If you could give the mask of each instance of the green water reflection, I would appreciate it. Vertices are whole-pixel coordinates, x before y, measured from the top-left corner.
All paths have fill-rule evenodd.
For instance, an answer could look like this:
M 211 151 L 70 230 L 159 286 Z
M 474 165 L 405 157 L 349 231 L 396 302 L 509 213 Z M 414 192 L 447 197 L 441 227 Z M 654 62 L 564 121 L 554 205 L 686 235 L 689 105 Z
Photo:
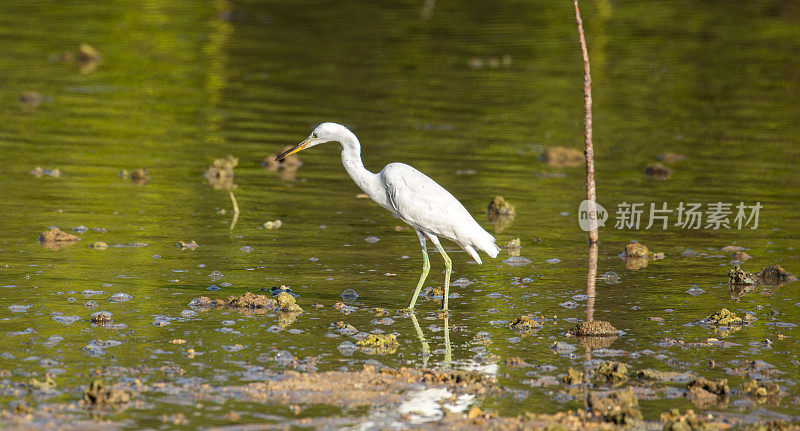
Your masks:
M 538 160 L 543 148 L 582 145 L 582 71 L 571 8 L 545 2 L 437 2 L 430 19 L 420 20 L 421 2 L 217 2 L 44 2 L 0 5 L 0 71 L 1 214 L 0 241 L 0 350 L 11 384 L 55 369 L 60 386 L 77 388 L 96 367 L 182 367 L 188 376 L 220 381 L 245 380 L 247 363 L 282 368 L 272 358 L 282 350 L 300 358 L 314 355 L 321 371 L 374 358 L 358 352 L 348 357 L 336 349 L 347 337 L 333 337 L 332 324 L 342 319 L 363 331 L 397 332 L 402 348 L 395 354 L 375 358 L 387 366 L 435 364 L 445 360 L 444 332 L 433 301 L 419 302 L 419 325 L 432 356 L 426 359 L 413 321 L 394 311 L 407 304 L 421 268 L 414 232 L 394 229 L 400 222 L 369 200 L 354 198 L 359 191 L 342 169 L 336 144 L 303 151 L 296 181 L 285 181 L 260 165 L 263 158 L 303 139 L 318 122 L 347 123 L 362 141 L 365 165 L 374 172 L 390 161 L 409 162 L 454 193 L 486 228 L 485 206 L 497 194 L 516 205 L 517 219 L 497 236 L 499 245 L 519 236 L 528 265 L 516 268 L 503 263 L 507 253 L 478 267 L 450 243 L 455 279 L 472 281 L 450 301 L 453 364 L 499 362 L 504 384 L 529 392 L 523 401 L 499 396 L 494 407 L 506 414 L 580 407 L 584 401 L 560 399 L 533 385 L 529 370 L 505 367 L 501 360 L 517 356 L 535 365 L 581 366 L 583 354 L 557 356 L 548 348 L 585 314 L 586 277 L 586 239 L 574 215 L 584 195 L 582 168 L 557 168 Z M 617 272 L 620 284 L 597 283 L 593 315 L 626 332 L 611 345 L 632 368 L 684 369 L 719 378 L 724 372 L 705 363 L 759 358 L 789 373 L 782 377 L 790 396 L 769 411 L 789 412 L 795 395 L 798 295 L 795 286 L 769 289 L 731 301 L 726 285 L 729 255 L 718 250 L 728 244 L 742 245 L 754 258 L 743 264 L 749 271 L 777 263 L 797 274 L 800 136 L 800 11 L 793 1 L 715 3 L 602 1 L 583 6 L 594 80 L 598 201 L 613 211 L 621 202 L 666 203 L 673 209 L 682 202 L 762 203 L 759 229 L 615 229 L 613 216 L 602 230 L 597 273 Z M 196 296 L 224 297 L 283 284 L 290 286 L 307 312 L 286 328 L 275 328 L 277 317 L 211 311 L 156 327 L 154 318 L 176 319 Z M 661 347 L 664 336 L 693 343 L 716 335 L 693 323 L 724 306 L 738 312 L 755 312 L 759 322 L 725 338 L 734 349 Z M 232 232 L 229 194 L 210 187 L 202 175 L 214 157 L 238 156 L 236 197 L 242 212 Z M 47 226 L 72 227 L 90 227 L 77 244 L 51 252 L 34 240 Z M 667 255 L 642 270 L 628 270 L 617 254 L 634 238 Z M 154 426 L 176 403 L 154 397 L 151 408 L 131 409 L 115 417 L 131 427 Z M 506 324 L 525 312 L 559 317 L 534 335 L 519 340 Z M 666 181 L 647 179 L 643 170 L 665 151 L 686 155 Z M 90 72 L 61 57 L 84 41 L 99 50 L 103 57 Z M 355 289 L 360 311 L 348 316 L 333 308 L 344 289 Z M 689 407 L 685 399 L 642 401 L 646 418 L 655 419 L 666 406 Z M 111 330 L 88 325 L 90 313 L 103 309 L 127 328 Z M 118 176 L 118 171 L 145 168 L 153 180 L 140 187 Z M 96 357 L 84 348 L 95 339 L 123 341 Z M 22 107 L 17 96 L 32 90 L 44 96 L 38 107 Z M 433 253 L 428 287 L 443 280 L 440 257 Z M 392 310 L 393 324 L 383 326 L 369 310 L 377 306 Z M 37 166 L 62 170 L 61 179 L 29 174 Z M 53 312 L 83 319 L 67 326 L 52 320 Z M 121 291 L 134 297 L 129 302 L 108 303 L 108 296 Z M 483 330 L 494 340 L 486 347 L 472 341 Z M 192 252 L 174 246 L 180 240 L 201 244 Z M 210 413 L 190 420 L 208 424 L 220 420 Z M 19 394 L 5 390 L 0 401 L 8 406 Z M 282 229 L 263 229 L 264 221 L 281 219 Z M 87 247 L 98 240 L 111 245 L 104 252 Z M 65 339 L 51 348 L 45 341 L 54 334 Z M 5 308 L 11 305 L 31 305 L 24 313 Z M 693 286 L 705 291 L 697 297 L 686 293 Z M 706 255 L 682 256 L 689 248 Z M 88 298 L 85 289 L 106 292 Z M 202 354 L 188 359 L 188 347 Z M 319 415 L 338 414 L 320 407 Z

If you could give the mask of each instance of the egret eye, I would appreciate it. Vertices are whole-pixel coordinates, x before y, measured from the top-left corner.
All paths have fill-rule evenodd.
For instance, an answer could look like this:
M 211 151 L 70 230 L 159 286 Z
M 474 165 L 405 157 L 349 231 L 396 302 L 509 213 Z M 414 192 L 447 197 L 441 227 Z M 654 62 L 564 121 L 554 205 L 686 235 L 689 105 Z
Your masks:
M 315 138 L 319 138 L 318 137 L 317 133 L 312 133 L 312 138 L 317 139 Z

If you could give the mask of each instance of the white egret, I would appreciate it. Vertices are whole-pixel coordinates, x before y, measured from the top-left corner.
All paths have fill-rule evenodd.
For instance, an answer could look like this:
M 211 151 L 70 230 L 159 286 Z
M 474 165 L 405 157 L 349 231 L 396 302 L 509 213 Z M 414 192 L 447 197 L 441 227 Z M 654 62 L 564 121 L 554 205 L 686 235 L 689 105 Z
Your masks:
M 302 150 L 327 142 L 340 142 L 342 149 L 341 157 L 344 168 L 356 184 L 374 201 L 394 214 L 414 229 L 420 241 L 423 257 L 423 270 L 408 309 L 413 310 L 417 298 L 430 270 L 430 265 L 426 245 L 426 238 L 431 240 L 444 259 L 446 270 L 442 310 L 447 311 L 452 263 L 439 241 L 439 236 L 448 239 L 459 245 L 478 263 L 482 262 L 477 250 L 482 250 L 494 259 L 500 250 L 495 243 L 495 238 L 481 227 L 458 200 L 440 185 L 417 169 L 402 163 L 389 163 L 380 173 L 373 173 L 365 168 L 361 159 L 361 147 L 358 139 L 349 129 L 339 124 L 329 122 L 318 125 L 307 139 L 276 157 L 277 161 Z

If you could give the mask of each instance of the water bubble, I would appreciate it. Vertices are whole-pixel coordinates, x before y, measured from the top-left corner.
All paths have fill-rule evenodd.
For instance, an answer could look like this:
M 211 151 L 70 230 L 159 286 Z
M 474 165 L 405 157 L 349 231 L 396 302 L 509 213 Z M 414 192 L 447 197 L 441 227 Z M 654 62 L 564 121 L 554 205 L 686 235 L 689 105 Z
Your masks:
M 358 294 L 355 290 L 351 289 L 346 289 L 341 295 L 342 299 L 349 302 L 355 301 L 358 297 Z
M 353 343 L 349 341 L 344 341 L 338 346 L 338 351 L 339 349 L 340 353 L 346 356 L 350 356 L 354 352 L 358 350 L 358 347 Z
M 182 312 L 181 310 L 180 316 L 186 318 L 190 318 L 196 316 L 197 316 L 197 312 L 196 312 L 192 310 L 183 310 Z
M 380 239 L 377 237 L 373 236 L 370 236 L 365 238 L 365 241 L 371 244 L 378 242 Z
M 98 303 L 97 302 L 93 300 L 89 300 L 83 305 L 87 308 L 92 309 L 98 307 Z
M 561 306 L 567 309 L 572 309 L 577 307 L 579 305 L 574 301 L 570 300 L 559 304 Z
M 92 296 L 94 295 L 107 293 L 103 291 L 102 291 L 86 289 L 81 292 L 87 298 Z
M 8 307 L 8 310 L 15 313 L 19 313 L 27 311 L 31 306 L 32 305 L 12 305 Z
M 223 277 L 224 275 L 219 271 L 214 271 L 208 275 L 210 276 L 212 280 L 216 281 Z
M 75 227 L 72 230 L 77 233 L 84 233 L 89 230 L 88 229 L 88 228 L 82 225 Z
M 52 319 L 56 321 L 65 325 L 68 325 L 73 323 L 79 320 L 81 320 L 79 316 L 54 316 Z
M 694 286 L 687 290 L 687 293 L 693 296 L 696 296 L 701 294 L 705 292 L 704 290 L 698 287 Z
M 132 299 L 132 296 L 128 294 L 120 292 L 120 293 L 113 294 L 112 296 L 108 298 L 108 302 L 126 302 Z
M 250 246 L 244 246 L 239 249 L 239 250 L 243 252 L 250 252 L 254 249 Z
M 503 262 L 510 266 L 515 267 L 519 267 L 524 266 L 532 262 L 532 261 L 524 257 L 518 256 L 513 256 L 503 261 Z
M 613 271 L 609 271 L 601 275 L 601 277 L 606 283 L 610 284 L 619 282 L 619 275 Z
M 219 286 L 215 285 L 209 285 L 211 286 L 207 287 L 207 290 L 212 291 L 217 291 L 221 289 Z
M 587 299 L 588 297 L 587 295 L 583 294 L 575 294 L 577 295 L 573 295 L 571 298 L 576 301 L 583 301 Z
M 559 258 L 549 258 L 551 259 L 546 259 L 545 262 L 549 263 L 553 263 L 553 264 L 561 262 Z
M 451 283 L 451 286 L 464 287 L 466 287 L 473 283 L 473 282 L 463 277 L 456 280 Z

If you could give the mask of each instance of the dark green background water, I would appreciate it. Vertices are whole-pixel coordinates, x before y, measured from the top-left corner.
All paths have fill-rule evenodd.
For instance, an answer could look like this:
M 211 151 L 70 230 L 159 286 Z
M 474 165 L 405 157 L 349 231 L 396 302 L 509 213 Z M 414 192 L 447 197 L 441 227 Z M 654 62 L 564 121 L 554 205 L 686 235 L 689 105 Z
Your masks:
M 548 347 L 585 315 L 585 299 L 569 310 L 558 304 L 586 291 L 586 235 L 577 227 L 576 210 L 585 193 L 583 168 L 551 168 L 538 159 L 543 148 L 583 146 L 582 64 L 570 2 L 437 2 L 429 20 L 420 19 L 422 2 L 141 2 L 6 2 L 0 6 L 0 179 L 0 297 L 6 305 L 32 305 L 22 314 L 0 307 L 0 369 L 12 370 L 9 385 L 57 367 L 60 386 L 75 389 L 52 401 L 75 399 L 88 370 L 106 365 L 186 368 L 187 376 L 238 380 L 244 364 L 285 349 L 297 357 L 320 356 L 320 370 L 363 362 L 368 355 L 343 356 L 336 348 L 345 338 L 325 338 L 333 321 L 344 320 L 367 332 L 377 328 L 397 332 L 402 349 L 377 359 L 387 365 L 422 365 L 420 345 L 410 320 L 395 314 L 395 324 L 382 327 L 366 310 L 347 317 L 330 307 L 346 288 L 357 290 L 359 308 L 406 306 L 421 267 L 417 239 L 410 230 L 394 231 L 399 221 L 370 201 L 354 198 L 359 191 L 341 167 L 338 147 L 332 143 L 300 154 L 304 164 L 292 182 L 260 167 L 261 159 L 303 139 L 321 121 L 346 123 L 361 139 L 366 167 L 377 172 L 387 162 L 404 161 L 427 173 L 456 195 L 486 228 L 485 205 L 500 194 L 517 207 L 516 221 L 496 236 L 500 245 L 519 236 L 529 265 L 516 268 L 488 258 L 478 267 L 450 243 L 455 273 L 474 282 L 451 301 L 451 323 L 466 329 L 452 335 L 454 360 L 463 366 L 477 355 L 519 356 L 529 363 L 580 367 L 583 356 L 555 356 Z M 779 377 L 790 395 L 773 412 L 793 411 L 799 329 L 775 327 L 776 322 L 797 324 L 800 298 L 795 284 L 730 300 L 726 285 L 729 255 L 716 250 L 728 244 L 743 245 L 754 258 L 743 265 L 749 271 L 777 263 L 799 274 L 800 58 L 800 8 L 795 1 L 756 2 L 610 1 L 587 2 L 582 9 L 592 63 L 598 198 L 613 214 L 601 232 L 599 273 L 619 273 L 620 284 L 598 283 L 595 318 L 607 320 L 626 333 L 611 345 L 632 368 L 678 369 L 715 377 L 722 372 L 705 368 L 706 361 L 763 359 L 787 372 Z M 620 202 L 667 203 L 673 208 L 682 202 L 762 203 L 758 229 L 614 230 L 613 211 Z M 223 297 L 282 284 L 291 286 L 306 311 L 292 326 L 302 333 L 267 332 L 276 319 L 213 311 L 162 328 L 151 324 L 155 316 L 177 317 L 197 295 Z M 735 348 L 661 348 L 655 343 L 666 336 L 694 343 L 716 334 L 693 323 L 724 306 L 738 313 L 755 311 L 759 322 L 726 338 Z M 532 388 L 525 372 L 500 365 L 505 384 L 530 391 L 523 402 L 500 396 L 496 406 L 503 414 L 573 408 L 583 401 L 559 402 L 547 390 Z M 232 232 L 227 193 L 210 188 L 201 174 L 215 157 L 237 155 L 236 194 L 242 213 Z M 55 225 L 67 230 L 80 225 L 109 231 L 83 233 L 81 243 L 52 252 L 35 241 L 41 231 Z M 558 322 L 516 343 L 505 322 L 529 312 L 560 316 Z M 638 271 L 627 270 L 617 255 L 634 238 L 667 256 Z M 156 425 L 173 403 L 153 395 L 150 406 L 113 416 L 133 427 Z M 86 41 L 102 53 L 102 61 L 88 74 L 57 56 Z M 644 168 L 666 151 L 687 155 L 667 181 L 646 178 Z M 430 319 L 436 303 L 422 300 L 417 311 L 433 349 L 443 349 L 441 320 Z M 116 331 L 89 326 L 89 314 L 104 308 L 128 328 Z M 81 350 L 92 339 L 116 339 L 124 343 L 95 358 Z M 153 181 L 140 187 L 116 176 L 121 169 L 146 168 Z M 667 406 L 689 406 L 684 400 L 642 402 L 648 419 Z M 45 100 L 35 109 L 22 108 L 17 95 L 28 90 L 40 92 Z M 491 332 L 494 342 L 483 352 L 469 342 L 479 331 Z M 61 169 L 63 178 L 36 177 L 28 173 L 36 166 Z M 433 253 L 429 287 L 443 280 L 441 260 Z M 84 308 L 84 289 L 102 290 L 96 310 Z M 52 321 L 54 311 L 83 319 L 68 326 Z M 222 320 L 235 320 L 240 335 L 218 332 Z M 108 296 L 119 291 L 134 296 L 129 303 L 107 303 Z M 197 240 L 197 251 L 180 251 L 176 241 Z M 261 224 L 278 218 L 285 224 L 280 230 L 265 230 Z M 685 248 L 725 257 L 683 257 Z M 53 334 L 67 338 L 52 349 L 42 343 Z M 208 425 L 218 413 L 209 412 L 191 419 Z M 112 246 L 103 252 L 88 247 L 96 240 Z M 7 390 L 0 401 L 8 407 L 17 396 Z M 515 277 L 533 277 L 524 288 L 512 283 Z M 706 291 L 696 297 L 686 293 L 693 285 Z M 236 344 L 245 348 L 232 354 L 221 347 Z M 204 355 L 186 359 L 189 346 Z M 169 344 L 174 337 L 188 340 L 185 346 Z M 225 275 L 217 282 L 208 277 L 213 270 Z M 35 334 L 7 335 L 31 327 Z M 230 282 L 217 293 L 205 288 Z M 140 241 L 145 247 L 115 247 Z M 438 350 L 430 363 L 443 360 Z

